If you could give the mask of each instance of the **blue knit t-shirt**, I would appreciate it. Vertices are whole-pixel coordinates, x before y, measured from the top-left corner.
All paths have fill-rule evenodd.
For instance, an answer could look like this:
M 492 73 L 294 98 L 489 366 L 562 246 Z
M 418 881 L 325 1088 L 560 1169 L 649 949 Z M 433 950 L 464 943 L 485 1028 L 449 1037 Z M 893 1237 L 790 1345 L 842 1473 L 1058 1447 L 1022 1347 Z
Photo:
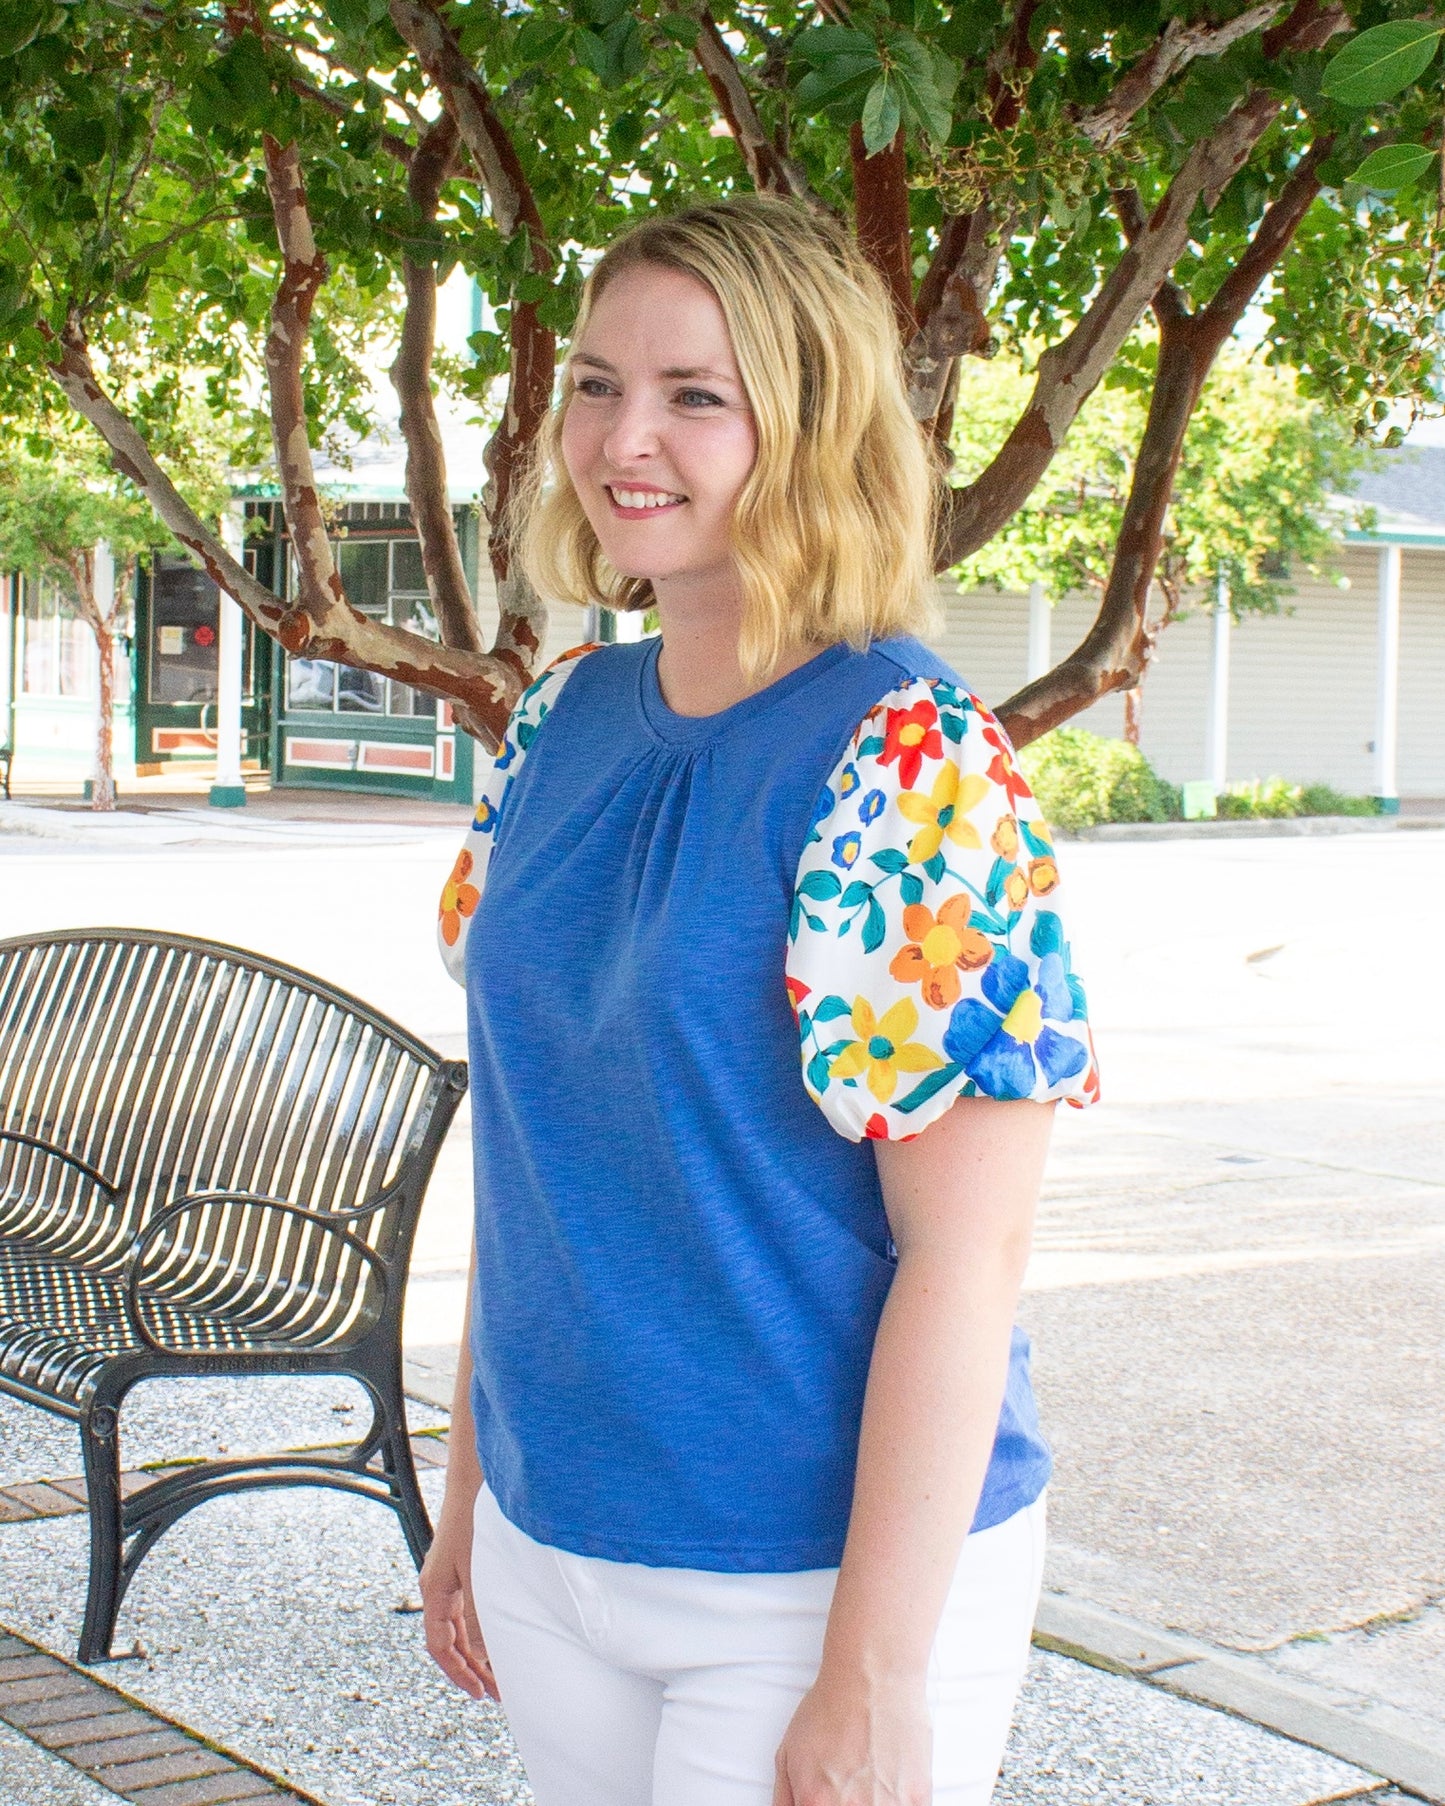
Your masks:
M 895 1261 L 870 1139 L 911 1137 L 965 1094 L 1088 1102 L 1097 1090 L 1083 998 L 1057 912 L 1054 849 L 998 725 L 947 667 L 915 641 L 898 637 L 859 652 L 841 643 L 723 712 L 685 718 L 664 703 L 656 676 L 658 640 L 579 650 L 554 664 L 519 701 L 441 905 L 442 953 L 467 990 L 475 1149 L 477 1281 L 472 1304 L 473 1402 L 481 1467 L 504 1515 L 538 1542 L 606 1559 L 720 1571 L 791 1571 L 838 1565 L 848 1524 L 867 1367 Z M 1007 1389 L 974 1529 L 998 1523 L 1038 1497 L 1051 1469 L 1030 1390 L 1027 1340 L 1015 1330 Z

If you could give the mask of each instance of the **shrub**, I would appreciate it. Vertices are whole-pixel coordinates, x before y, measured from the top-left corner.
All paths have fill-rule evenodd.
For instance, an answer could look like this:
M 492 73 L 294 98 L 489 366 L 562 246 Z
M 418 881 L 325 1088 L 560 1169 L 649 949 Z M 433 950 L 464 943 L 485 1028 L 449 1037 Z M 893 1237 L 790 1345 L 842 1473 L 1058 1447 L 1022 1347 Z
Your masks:
M 1291 785 L 1278 776 L 1231 785 L 1218 799 L 1218 817 L 1225 819 L 1251 819 L 1330 815 L 1369 816 L 1376 813 L 1374 801 L 1367 797 L 1346 795 L 1325 784 Z
M 1099 736 L 1081 729 L 1063 727 L 1043 737 L 1021 753 L 1021 763 L 1047 820 L 1067 832 L 1107 822 L 1157 822 L 1178 819 L 1181 813 L 1180 792 L 1160 778 L 1139 749 L 1123 741 Z

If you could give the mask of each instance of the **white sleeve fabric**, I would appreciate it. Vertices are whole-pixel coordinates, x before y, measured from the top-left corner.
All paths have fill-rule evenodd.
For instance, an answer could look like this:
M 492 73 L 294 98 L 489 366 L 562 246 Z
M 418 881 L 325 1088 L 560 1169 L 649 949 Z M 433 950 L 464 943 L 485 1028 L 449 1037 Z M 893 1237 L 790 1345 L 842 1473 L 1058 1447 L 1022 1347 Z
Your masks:
M 465 958 L 471 920 L 478 905 L 497 832 L 513 784 L 530 747 L 561 690 L 576 667 L 576 661 L 595 648 L 590 642 L 560 655 L 520 697 L 510 717 L 501 747 L 486 770 L 477 807 L 460 851 L 441 893 L 438 924 L 438 948 L 450 977 L 465 986 Z
M 963 1095 L 1092 1103 L 1098 1083 L 1083 986 L 1073 971 L 1058 902 L 1059 875 L 1049 831 L 998 722 L 971 693 L 937 678 L 911 678 L 887 695 L 861 723 L 818 800 L 797 873 L 786 963 L 787 988 L 799 1029 L 804 1083 L 832 1126 L 848 1139 L 911 1139 Z

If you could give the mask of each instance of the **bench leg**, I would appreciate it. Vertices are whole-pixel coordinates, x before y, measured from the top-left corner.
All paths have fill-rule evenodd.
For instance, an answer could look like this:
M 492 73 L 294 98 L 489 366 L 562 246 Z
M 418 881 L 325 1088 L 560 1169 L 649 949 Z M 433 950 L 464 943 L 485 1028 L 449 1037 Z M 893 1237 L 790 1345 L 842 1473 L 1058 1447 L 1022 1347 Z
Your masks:
M 94 1404 L 80 1422 L 91 1542 L 88 1594 L 78 1653 L 80 1662 L 88 1664 L 108 1660 L 123 1588 L 123 1552 L 118 1420 L 117 1408 L 107 1404 Z

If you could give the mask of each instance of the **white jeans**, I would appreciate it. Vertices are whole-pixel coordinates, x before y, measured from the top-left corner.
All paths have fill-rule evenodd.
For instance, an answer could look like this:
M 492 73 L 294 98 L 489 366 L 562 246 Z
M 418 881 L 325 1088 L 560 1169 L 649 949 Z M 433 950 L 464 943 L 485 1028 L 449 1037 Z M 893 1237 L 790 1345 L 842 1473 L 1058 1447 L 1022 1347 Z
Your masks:
M 537 1543 L 509 1523 L 484 1485 L 474 1511 L 473 1580 L 477 1611 L 506 1712 L 538 1806 L 772 1806 L 775 1754 L 796 1707 L 816 1677 L 837 1569 L 784 1573 L 723 1573 L 622 1563 L 582 1556 Z M 1042 1575 L 1046 1502 L 1042 1499 L 999 1525 L 966 1538 L 930 1658 L 927 1688 L 933 1723 L 933 1806 L 988 1806 L 1026 1663 Z

